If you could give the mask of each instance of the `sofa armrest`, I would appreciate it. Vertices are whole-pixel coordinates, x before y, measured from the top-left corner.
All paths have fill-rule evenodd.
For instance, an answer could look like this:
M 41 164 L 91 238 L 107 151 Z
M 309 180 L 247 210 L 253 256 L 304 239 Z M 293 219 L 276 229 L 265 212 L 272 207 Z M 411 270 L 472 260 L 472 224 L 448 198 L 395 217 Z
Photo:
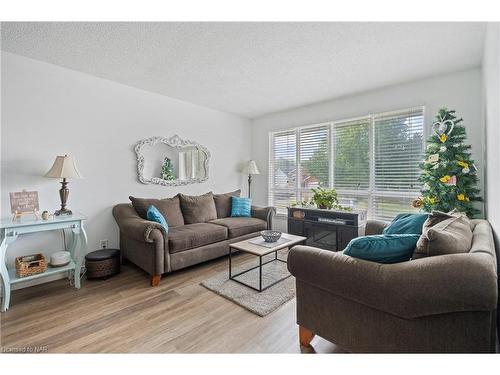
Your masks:
M 164 241 L 167 237 L 167 233 L 165 229 L 161 224 L 143 219 L 138 215 L 131 204 L 119 204 L 113 207 L 113 214 L 121 232 L 126 236 L 142 242 L 151 243 L 158 241 Z
M 366 236 L 371 235 L 377 235 L 382 234 L 385 227 L 388 226 L 388 223 L 383 221 L 377 220 L 368 220 L 365 227 L 365 231 L 364 235 Z
M 267 229 L 271 229 L 272 227 L 272 220 L 276 213 L 276 211 L 275 207 L 268 207 L 252 206 L 251 209 L 251 216 L 255 218 L 258 218 L 267 222 Z
M 409 319 L 450 312 L 471 311 L 490 311 L 496 309 L 497 293 L 497 279 L 495 265 L 488 253 L 456 254 L 430 257 L 394 264 L 381 264 L 357 259 L 340 253 L 300 245 L 293 247 L 288 256 L 288 269 L 297 279 L 341 297 L 402 318 Z

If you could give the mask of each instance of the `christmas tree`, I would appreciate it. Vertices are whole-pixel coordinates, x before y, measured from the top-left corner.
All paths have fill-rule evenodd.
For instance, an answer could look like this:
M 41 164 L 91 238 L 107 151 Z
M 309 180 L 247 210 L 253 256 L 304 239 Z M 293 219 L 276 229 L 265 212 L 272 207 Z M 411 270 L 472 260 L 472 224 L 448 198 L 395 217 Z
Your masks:
M 466 133 L 464 126 L 460 124 L 464 119 L 455 117 L 455 110 L 439 109 L 436 122 L 432 126 L 432 135 L 428 138 L 425 153 L 425 159 L 420 165 L 422 173 L 419 179 L 423 185 L 422 192 L 422 197 L 414 201 L 413 205 L 427 212 L 434 210 L 448 212 L 454 209 L 465 213 L 469 218 L 480 212 L 472 203 L 483 200 L 478 195 L 480 190 L 476 187 L 478 180 L 476 167 L 469 151 L 472 146 L 464 144 Z
M 167 157 L 165 157 L 163 165 L 161 171 L 161 178 L 165 180 L 175 180 L 176 178 L 175 174 L 171 160 Z

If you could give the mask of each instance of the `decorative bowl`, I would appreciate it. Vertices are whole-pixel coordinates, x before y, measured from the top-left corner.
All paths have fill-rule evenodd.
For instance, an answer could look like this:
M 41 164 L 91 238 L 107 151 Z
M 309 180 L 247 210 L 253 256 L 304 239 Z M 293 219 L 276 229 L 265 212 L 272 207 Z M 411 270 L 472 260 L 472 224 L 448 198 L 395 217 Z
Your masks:
M 280 238 L 282 234 L 280 231 L 270 230 L 264 230 L 260 232 L 261 235 L 266 242 L 277 242 Z

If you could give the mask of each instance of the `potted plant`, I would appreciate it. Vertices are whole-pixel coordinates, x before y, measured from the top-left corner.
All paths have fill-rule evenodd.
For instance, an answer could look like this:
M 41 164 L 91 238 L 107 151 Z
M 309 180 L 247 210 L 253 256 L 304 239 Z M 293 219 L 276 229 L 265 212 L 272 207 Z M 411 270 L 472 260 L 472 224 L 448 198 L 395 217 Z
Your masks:
M 323 209 L 330 209 L 339 207 L 336 189 L 327 189 L 320 187 L 311 189 L 314 194 L 312 200 L 318 208 Z

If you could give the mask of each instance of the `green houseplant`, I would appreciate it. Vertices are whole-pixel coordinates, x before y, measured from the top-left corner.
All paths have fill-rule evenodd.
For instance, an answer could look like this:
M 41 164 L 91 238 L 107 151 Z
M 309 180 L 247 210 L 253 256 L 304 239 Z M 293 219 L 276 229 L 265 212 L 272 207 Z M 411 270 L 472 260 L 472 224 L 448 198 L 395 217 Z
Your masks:
M 314 194 L 312 200 L 317 207 L 321 209 L 329 209 L 338 208 L 339 206 L 338 202 L 337 193 L 335 189 L 327 189 L 320 187 L 311 189 Z

